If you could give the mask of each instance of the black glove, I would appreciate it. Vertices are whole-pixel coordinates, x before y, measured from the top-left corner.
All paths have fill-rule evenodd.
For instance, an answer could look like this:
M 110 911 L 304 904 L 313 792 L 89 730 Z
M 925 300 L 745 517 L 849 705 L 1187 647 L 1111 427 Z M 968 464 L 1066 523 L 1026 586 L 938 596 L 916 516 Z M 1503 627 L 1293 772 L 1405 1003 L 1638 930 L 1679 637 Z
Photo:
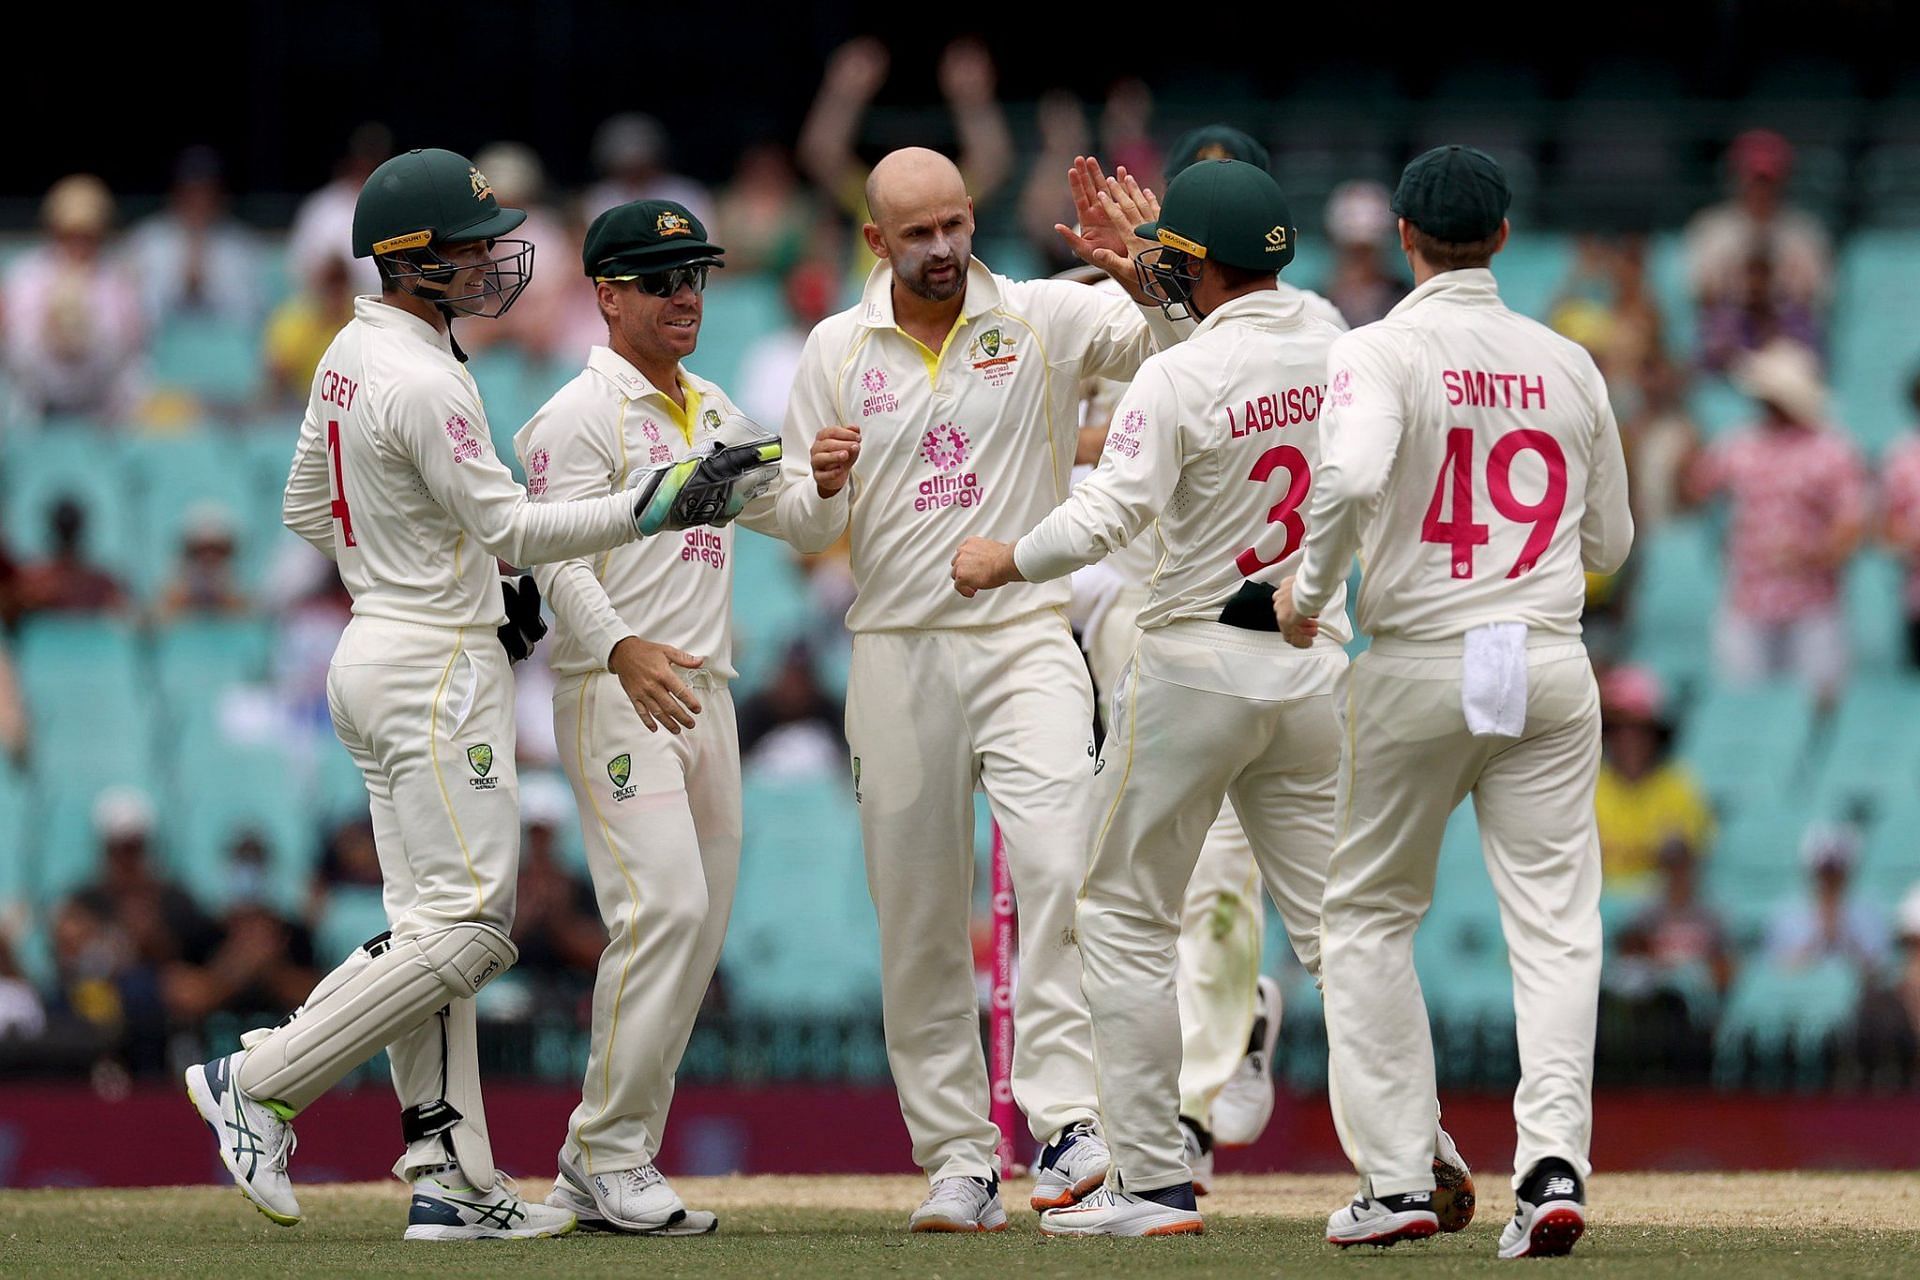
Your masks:
M 541 615 L 541 598 L 537 585 L 531 575 L 522 575 L 516 577 L 504 576 L 500 578 L 507 621 L 497 629 L 497 635 L 512 664 L 528 657 L 548 629 Z

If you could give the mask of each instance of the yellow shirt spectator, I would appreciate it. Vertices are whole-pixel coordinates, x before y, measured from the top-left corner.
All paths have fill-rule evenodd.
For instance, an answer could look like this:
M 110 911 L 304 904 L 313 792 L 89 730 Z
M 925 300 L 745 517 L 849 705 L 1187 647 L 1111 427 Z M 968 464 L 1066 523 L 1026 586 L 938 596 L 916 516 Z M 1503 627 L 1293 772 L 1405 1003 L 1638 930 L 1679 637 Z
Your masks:
M 1595 802 L 1605 888 L 1610 892 L 1635 892 L 1651 887 L 1662 846 L 1674 839 L 1683 840 L 1697 856 L 1706 853 L 1713 834 L 1713 814 L 1696 781 L 1684 766 L 1666 762 L 1634 781 L 1610 764 L 1603 764 L 1598 777 Z

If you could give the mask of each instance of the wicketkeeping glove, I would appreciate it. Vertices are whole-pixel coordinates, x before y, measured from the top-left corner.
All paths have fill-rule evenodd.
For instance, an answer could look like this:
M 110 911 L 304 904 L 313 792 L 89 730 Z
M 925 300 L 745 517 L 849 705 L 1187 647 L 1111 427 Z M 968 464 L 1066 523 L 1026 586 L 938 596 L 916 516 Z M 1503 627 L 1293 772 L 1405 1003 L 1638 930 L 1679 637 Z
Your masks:
M 777 477 L 782 456 L 781 441 L 738 414 L 722 426 L 715 437 L 686 458 L 645 469 L 637 474 L 631 486 L 638 491 L 634 514 L 635 529 L 643 536 L 702 525 L 723 526 L 732 522 L 751 501 L 765 491 Z
M 528 574 L 516 577 L 504 576 L 500 578 L 507 621 L 497 629 L 497 635 L 512 664 L 528 657 L 548 629 L 541 615 L 541 597 L 535 580 Z

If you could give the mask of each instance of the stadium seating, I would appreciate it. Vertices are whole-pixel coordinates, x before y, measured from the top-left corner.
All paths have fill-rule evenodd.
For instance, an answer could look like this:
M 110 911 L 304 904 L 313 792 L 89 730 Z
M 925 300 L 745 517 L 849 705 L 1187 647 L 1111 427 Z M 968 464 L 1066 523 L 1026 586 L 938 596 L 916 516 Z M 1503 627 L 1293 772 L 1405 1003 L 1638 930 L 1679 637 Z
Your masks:
M 1860 999 L 1861 981 L 1858 971 L 1844 960 L 1832 959 L 1801 967 L 1787 967 L 1764 959 L 1748 963 L 1736 981 L 1716 1033 L 1713 1075 L 1716 1084 L 1726 1087 L 1743 1085 L 1766 1088 L 1811 1087 L 1820 1081 L 1821 1058 L 1833 1036 L 1848 1022 Z
M 1812 698 L 1805 688 L 1783 682 L 1746 688 L 1711 688 L 1693 709 L 1679 740 L 1679 754 L 1693 769 L 1721 813 L 1733 811 L 1746 802 L 1781 794 L 1800 777 L 1807 758 L 1813 723 Z

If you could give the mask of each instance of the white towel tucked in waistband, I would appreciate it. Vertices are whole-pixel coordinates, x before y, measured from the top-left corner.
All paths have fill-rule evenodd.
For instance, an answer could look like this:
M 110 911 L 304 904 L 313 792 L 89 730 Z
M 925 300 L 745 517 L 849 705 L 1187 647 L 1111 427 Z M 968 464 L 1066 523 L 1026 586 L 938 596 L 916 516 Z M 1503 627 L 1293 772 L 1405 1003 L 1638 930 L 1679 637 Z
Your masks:
M 1527 707 L 1527 626 L 1520 622 L 1487 624 L 1465 633 L 1462 663 L 1462 704 L 1468 731 L 1475 736 L 1519 737 L 1523 733 Z

